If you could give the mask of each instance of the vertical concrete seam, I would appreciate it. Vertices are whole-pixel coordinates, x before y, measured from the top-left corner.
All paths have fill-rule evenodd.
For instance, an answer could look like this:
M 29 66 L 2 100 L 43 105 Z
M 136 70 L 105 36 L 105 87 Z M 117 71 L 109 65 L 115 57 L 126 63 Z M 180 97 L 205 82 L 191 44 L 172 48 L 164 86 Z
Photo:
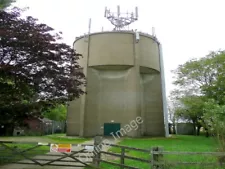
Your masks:
M 161 83 L 162 93 L 163 103 L 163 107 L 164 123 L 165 137 L 168 137 L 169 136 L 168 125 L 168 111 L 167 106 L 166 95 L 165 82 L 164 67 L 162 52 L 162 47 L 160 43 L 158 43 L 159 56 L 160 70 Z
M 144 108 L 144 84 L 143 80 L 144 82 L 143 75 L 140 75 L 140 81 L 141 95 L 140 93 L 141 97 L 141 118 L 144 119 L 145 119 L 144 116 L 145 109 Z M 145 130 L 144 125 L 145 127 L 145 122 L 143 119 L 143 122 L 140 127 L 141 133 L 141 135 L 144 135 Z
M 137 42 L 136 37 L 136 32 L 134 32 L 133 37 L 133 46 L 134 58 L 135 60 L 134 65 L 136 77 L 136 117 L 139 116 L 142 118 L 144 117 L 142 117 L 141 102 L 141 96 L 140 91 L 141 93 L 140 78 L 140 66 L 139 57 L 140 57 L 137 53 L 137 48 L 140 46 L 138 46 L 140 42 L 141 36 L 140 38 Z M 141 136 L 142 132 L 141 129 L 142 131 L 142 124 L 139 125 L 141 125 L 137 131 L 136 135 Z M 139 50 L 138 50 L 139 52 L 141 51 Z
M 102 86 L 102 84 L 101 71 L 97 70 L 98 71 L 97 74 L 98 72 L 99 86 L 99 94 L 98 98 L 99 102 L 98 101 L 99 105 L 98 103 L 98 109 L 97 116 L 98 124 L 101 124 L 99 125 L 104 127 L 104 121 L 103 123 L 101 119 L 100 118 L 100 113 L 101 107 L 102 103 L 101 105 L 102 101 L 101 102 L 102 98 L 102 94 L 101 96 L 102 90 L 101 92 Z M 103 129 L 103 136 L 104 134 L 104 128 Z
M 85 94 L 81 97 L 83 97 L 81 101 L 81 108 L 80 113 L 81 117 L 80 118 L 80 134 L 78 135 L 83 136 L 85 135 L 84 130 L 85 132 L 85 123 L 86 107 L 86 94 Z M 87 42 L 85 38 L 87 37 L 84 38 L 84 43 L 87 43 L 87 51 L 86 66 L 86 71 L 84 67 L 84 70 L 85 72 L 84 73 L 86 76 L 86 82 L 87 84 L 84 88 L 87 93 L 88 79 L 88 72 L 89 58 L 90 42 L 90 35 L 87 36 L 88 40 Z

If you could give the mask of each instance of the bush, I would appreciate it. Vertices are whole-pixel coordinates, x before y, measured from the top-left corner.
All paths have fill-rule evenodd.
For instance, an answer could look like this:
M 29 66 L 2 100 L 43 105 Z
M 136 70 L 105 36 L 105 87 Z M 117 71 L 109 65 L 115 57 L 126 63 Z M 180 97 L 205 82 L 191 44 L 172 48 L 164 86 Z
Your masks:
M 223 152 L 225 152 L 225 105 L 219 105 L 212 100 L 211 100 L 205 104 L 205 112 L 203 117 L 204 121 L 207 126 L 208 129 L 210 129 L 211 134 L 215 135 L 219 144 L 219 148 L 218 151 Z M 220 164 L 225 162 L 225 156 L 221 156 L 218 160 Z

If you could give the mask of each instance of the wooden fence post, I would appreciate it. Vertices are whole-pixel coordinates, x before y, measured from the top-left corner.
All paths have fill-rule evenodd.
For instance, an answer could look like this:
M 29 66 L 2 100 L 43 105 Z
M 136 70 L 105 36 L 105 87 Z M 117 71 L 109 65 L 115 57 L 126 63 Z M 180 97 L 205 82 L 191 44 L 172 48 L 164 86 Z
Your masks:
M 121 164 L 124 165 L 125 163 L 124 157 L 125 155 L 125 148 L 123 146 L 121 149 Z M 122 167 L 121 165 L 121 169 L 124 169 L 123 165 Z
M 102 137 L 100 136 L 95 136 L 94 140 L 94 144 L 93 157 L 93 162 L 94 166 L 99 167 L 100 163 L 101 156 L 102 142 Z
M 157 152 L 162 152 L 163 150 L 163 148 L 161 147 L 152 147 L 151 152 L 151 168 L 154 169 L 163 169 L 164 167 L 164 165 L 162 164 L 158 164 L 159 162 L 163 162 L 163 154 L 158 154 L 154 153 L 154 151 Z

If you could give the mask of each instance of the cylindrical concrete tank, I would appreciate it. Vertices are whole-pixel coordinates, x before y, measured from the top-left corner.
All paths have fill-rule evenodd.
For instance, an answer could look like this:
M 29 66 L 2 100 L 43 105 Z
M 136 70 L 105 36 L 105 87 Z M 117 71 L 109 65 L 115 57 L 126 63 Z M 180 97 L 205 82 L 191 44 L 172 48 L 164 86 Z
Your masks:
M 87 85 L 85 89 L 87 94 L 76 100 L 70 103 L 68 108 L 67 125 L 67 135 L 94 136 L 98 134 L 107 135 L 120 130 L 120 136 L 127 136 L 136 137 L 145 135 L 150 136 L 165 136 L 162 91 L 160 68 L 159 47 L 159 42 L 154 38 L 149 35 L 145 34 L 128 31 L 117 31 L 113 32 L 105 32 L 95 33 L 77 38 L 74 43 L 74 49 L 84 57 L 79 61 L 87 80 Z M 141 117 L 143 121 L 137 124 L 136 117 Z

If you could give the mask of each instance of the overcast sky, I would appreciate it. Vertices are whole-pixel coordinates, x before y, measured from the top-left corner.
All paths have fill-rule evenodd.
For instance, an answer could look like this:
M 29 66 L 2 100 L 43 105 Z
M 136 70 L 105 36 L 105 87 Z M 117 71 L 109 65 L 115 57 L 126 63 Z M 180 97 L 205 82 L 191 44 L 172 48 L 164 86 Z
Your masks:
M 172 83 L 172 75 L 170 71 L 177 68 L 177 66 L 194 57 L 202 57 L 209 53 L 209 51 L 221 49 L 225 49 L 225 25 L 224 16 L 225 0 L 135 0 L 137 1 L 131 0 L 16 0 L 18 1 L 14 4 L 19 7 L 29 7 L 29 10 L 24 14 L 34 16 L 44 23 L 45 23 L 59 31 L 62 31 L 65 42 L 71 45 L 76 37 L 88 32 L 88 26 L 89 18 L 92 18 L 91 32 L 101 31 L 102 27 L 106 30 L 111 30 L 114 28 L 104 16 L 105 5 L 115 12 L 117 5 L 120 5 L 121 12 L 134 11 L 135 6 L 138 6 L 139 10 L 139 20 L 129 27 L 144 32 L 151 33 L 152 27 L 155 27 L 155 31 L 156 35 L 163 47 L 163 52 L 167 93 L 173 88 Z

